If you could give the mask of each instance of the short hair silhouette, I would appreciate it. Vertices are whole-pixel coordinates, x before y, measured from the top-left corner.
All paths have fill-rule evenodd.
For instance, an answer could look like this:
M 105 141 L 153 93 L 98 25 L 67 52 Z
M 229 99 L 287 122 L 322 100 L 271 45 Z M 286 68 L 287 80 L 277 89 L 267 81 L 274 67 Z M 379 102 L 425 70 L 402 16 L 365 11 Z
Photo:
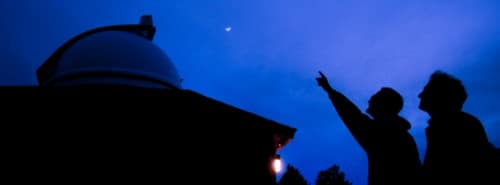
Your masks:
M 454 77 L 442 71 L 438 70 L 431 75 L 430 79 L 423 92 L 419 95 L 420 97 L 425 96 L 432 99 L 433 102 L 436 103 L 434 106 L 438 105 L 441 108 L 446 108 L 450 110 L 457 111 L 461 110 L 467 98 L 467 94 L 464 86 L 461 81 Z
M 380 91 L 375 95 L 382 100 L 382 105 L 384 109 L 385 110 L 389 113 L 394 114 L 398 114 L 401 110 L 403 106 L 403 98 L 398 92 L 391 88 L 387 87 L 382 87 Z

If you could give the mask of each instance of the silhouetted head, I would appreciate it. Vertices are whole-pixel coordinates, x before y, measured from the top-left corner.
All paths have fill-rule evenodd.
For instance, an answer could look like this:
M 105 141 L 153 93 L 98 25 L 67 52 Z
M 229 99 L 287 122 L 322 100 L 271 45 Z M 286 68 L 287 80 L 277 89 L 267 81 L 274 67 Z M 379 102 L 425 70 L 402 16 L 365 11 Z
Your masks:
M 423 91 L 419 94 L 420 102 L 419 108 L 424 111 L 428 112 L 430 114 L 437 114 L 453 112 L 461 111 L 464 103 L 467 97 L 467 94 L 465 88 L 462 84 L 461 81 L 450 75 L 441 71 L 435 71 L 431 76 L 429 81 L 424 88 Z
M 377 118 L 391 116 L 397 116 L 398 114 L 401 110 L 403 106 L 403 98 L 398 92 L 391 88 L 385 87 L 383 87 L 383 88 L 371 97 L 369 101 L 369 106 L 367 110 L 367 113 L 371 115 L 372 117 L 376 119 Z

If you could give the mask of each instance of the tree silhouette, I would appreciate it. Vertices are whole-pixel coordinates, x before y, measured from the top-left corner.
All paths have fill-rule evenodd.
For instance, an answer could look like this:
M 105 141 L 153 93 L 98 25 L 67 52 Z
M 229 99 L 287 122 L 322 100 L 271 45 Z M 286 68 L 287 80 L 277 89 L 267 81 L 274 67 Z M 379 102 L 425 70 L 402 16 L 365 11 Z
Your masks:
M 302 175 L 298 169 L 289 164 L 287 165 L 287 169 L 285 173 L 281 178 L 279 182 L 279 185 L 308 185 L 307 181 L 306 180 Z
M 345 174 L 342 172 L 340 170 L 339 166 L 334 164 L 333 166 L 325 170 L 319 172 L 316 181 L 316 185 L 351 185 L 352 183 L 345 178 Z

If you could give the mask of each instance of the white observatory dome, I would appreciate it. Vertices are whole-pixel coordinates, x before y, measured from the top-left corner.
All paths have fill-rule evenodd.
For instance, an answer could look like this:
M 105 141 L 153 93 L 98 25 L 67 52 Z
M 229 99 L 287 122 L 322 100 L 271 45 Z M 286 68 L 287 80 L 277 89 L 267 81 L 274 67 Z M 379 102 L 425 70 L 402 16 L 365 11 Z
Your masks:
M 47 86 L 66 86 L 104 84 L 117 85 L 123 85 L 152 88 L 181 88 L 181 80 L 173 64 L 165 53 L 157 46 L 153 42 L 142 35 L 132 32 L 117 30 L 107 30 L 90 34 L 78 40 L 65 49 L 57 58 L 57 64 L 53 65 L 50 74 L 41 84 Z

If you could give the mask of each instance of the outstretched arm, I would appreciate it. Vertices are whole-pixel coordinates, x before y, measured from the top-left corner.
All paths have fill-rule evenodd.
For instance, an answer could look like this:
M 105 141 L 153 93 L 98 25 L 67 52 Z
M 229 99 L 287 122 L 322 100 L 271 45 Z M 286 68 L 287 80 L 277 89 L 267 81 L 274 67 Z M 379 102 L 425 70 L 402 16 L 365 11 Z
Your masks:
M 339 116 L 351 133 L 359 143 L 363 146 L 366 140 L 367 140 L 365 132 L 366 128 L 366 122 L 369 121 L 369 118 L 361 112 L 361 110 L 356 106 L 345 96 L 331 87 L 327 79 L 324 74 L 320 71 L 320 77 L 316 78 L 319 86 L 322 87 L 329 96 L 330 99 Z

